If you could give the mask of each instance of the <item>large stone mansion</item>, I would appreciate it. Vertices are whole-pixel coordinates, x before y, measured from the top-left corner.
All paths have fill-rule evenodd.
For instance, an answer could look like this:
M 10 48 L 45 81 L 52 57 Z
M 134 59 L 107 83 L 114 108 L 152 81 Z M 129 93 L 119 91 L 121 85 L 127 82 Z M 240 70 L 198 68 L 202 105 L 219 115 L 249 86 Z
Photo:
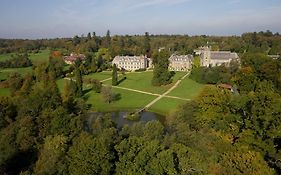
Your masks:
M 193 56 L 194 55 L 177 55 L 173 54 L 169 59 L 170 63 L 169 68 L 169 70 L 176 71 L 187 71 L 191 69 L 192 68 Z
M 232 60 L 238 60 L 239 58 L 237 53 L 228 51 L 211 51 L 210 47 L 202 47 L 197 50 L 195 50 L 195 53 L 199 55 L 200 55 L 200 65 L 206 67 L 210 66 L 214 67 L 215 66 L 219 66 L 223 64 L 224 64 L 227 66 L 229 65 Z
M 200 47 L 199 49 L 194 51 L 196 55 L 200 55 L 200 65 L 205 67 L 212 66 L 219 66 L 223 64 L 227 65 L 228 66 L 231 61 L 234 60 L 238 60 L 239 58 L 237 53 L 235 53 L 228 51 L 211 51 L 210 47 Z M 146 57 L 147 56 L 116 56 L 113 60 L 112 64 L 116 64 L 116 66 L 120 69 L 124 69 L 130 71 L 135 71 L 135 70 L 151 68 L 153 67 L 151 59 Z M 189 71 L 192 67 L 193 59 L 193 55 L 179 55 L 173 54 L 169 59 L 170 64 L 169 65 L 169 70 L 174 71 Z
M 146 57 L 147 56 L 117 56 L 113 59 L 112 64 L 116 64 L 117 68 L 122 69 L 128 70 L 129 71 L 133 71 L 141 69 L 151 68 L 152 66 L 152 61 L 151 59 Z

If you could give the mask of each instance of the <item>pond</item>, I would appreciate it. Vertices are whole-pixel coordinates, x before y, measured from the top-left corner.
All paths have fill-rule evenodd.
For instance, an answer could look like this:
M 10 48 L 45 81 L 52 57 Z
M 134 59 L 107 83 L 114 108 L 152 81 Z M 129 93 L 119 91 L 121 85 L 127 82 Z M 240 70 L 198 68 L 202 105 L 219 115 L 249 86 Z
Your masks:
M 89 113 L 89 115 L 87 121 L 87 126 L 90 127 L 94 119 L 99 116 L 108 114 L 111 115 L 111 119 L 116 123 L 117 127 L 117 128 L 121 128 L 125 125 L 129 125 L 130 126 L 135 123 L 138 122 L 145 122 L 145 123 L 149 121 L 157 120 L 161 122 L 163 125 L 165 122 L 165 117 L 155 113 L 146 111 L 141 113 L 140 115 L 140 119 L 136 121 L 129 120 L 123 117 L 125 116 L 129 113 L 128 112 L 120 111 L 118 112 L 107 113 L 93 112 Z

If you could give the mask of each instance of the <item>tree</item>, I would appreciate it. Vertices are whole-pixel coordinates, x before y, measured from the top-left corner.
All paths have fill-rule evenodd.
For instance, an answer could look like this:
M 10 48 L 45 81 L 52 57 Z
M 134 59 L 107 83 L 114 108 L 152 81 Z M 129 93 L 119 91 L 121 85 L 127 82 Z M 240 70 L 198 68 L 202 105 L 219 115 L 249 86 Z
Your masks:
M 144 40 L 143 49 L 145 51 L 143 51 L 145 55 L 147 55 L 149 58 L 151 56 L 151 52 L 150 54 L 151 50 L 150 41 L 149 33 L 147 32 L 145 32 L 145 36 Z
M 102 87 L 101 93 L 103 98 L 104 102 L 109 103 L 111 103 L 114 99 L 114 93 L 112 92 L 112 88 L 108 86 L 104 86 L 106 87 Z
M 115 63 L 113 66 L 112 79 L 112 86 L 117 86 L 118 85 L 118 81 L 117 68 Z
M 111 39 L 110 32 L 108 29 L 106 34 L 105 41 L 105 47 L 108 48 L 109 48 L 111 44 Z
M 20 90 L 23 84 L 23 79 L 20 74 L 16 73 L 12 73 L 9 78 L 8 80 L 10 91 L 12 95 L 15 95 L 16 92 Z
M 169 71 L 168 69 L 169 65 L 169 53 L 167 50 L 163 50 L 158 53 L 155 53 L 153 56 L 153 62 L 154 66 L 152 84 L 155 86 L 167 85 L 167 84 L 171 83 L 171 79 L 172 75 Z
M 75 80 L 77 87 L 76 95 L 79 97 L 81 97 L 83 94 L 83 83 L 82 74 L 80 68 L 76 66 L 75 69 Z
M 102 88 L 102 83 L 98 80 L 93 80 L 92 83 L 92 90 L 96 92 L 96 93 L 100 93 Z
M 90 41 L 92 37 L 90 31 L 87 35 L 87 40 Z
M 34 170 L 35 174 L 61 174 L 66 173 L 67 168 L 66 165 L 65 154 L 67 146 L 66 141 L 67 143 L 67 137 L 66 137 L 62 135 L 58 135 L 54 136 L 50 136 L 46 137 L 45 142 L 42 149 L 40 151 L 40 155 L 35 165 L 35 166 Z

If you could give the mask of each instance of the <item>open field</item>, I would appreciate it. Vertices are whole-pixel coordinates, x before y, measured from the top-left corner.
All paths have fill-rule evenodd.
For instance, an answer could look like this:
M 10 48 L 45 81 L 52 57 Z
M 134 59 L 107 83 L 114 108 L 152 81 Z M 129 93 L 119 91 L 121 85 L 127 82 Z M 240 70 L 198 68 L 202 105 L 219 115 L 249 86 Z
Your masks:
M 96 111 L 105 112 L 118 111 L 125 110 L 123 111 L 138 109 L 142 108 L 144 106 L 155 98 L 154 96 L 128 91 L 120 89 L 117 89 L 113 88 L 113 92 L 119 94 L 120 94 L 121 99 L 112 103 L 108 104 L 103 101 L 101 94 L 98 94 L 92 91 L 88 92 L 86 95 L 87 98 L 88 96 L 87 103 L 91 105 L 91 109 Z
M 47 50 L 42 50 L 38 53 L 33 53 L 29 54 L 29 58 L 30 58 L 33 64 L 37 64 L 41 62 L 47 62 L 49 58 L 50 54 L 50 50 L 46 49 Z
M 1 69 L 0 72 L 0 81 L 3 80 L 7 79 L 11 73 L 16 72 L 22 75 L 24 75 L 31 72 L 32 71 L 32 67 L 28 67 L 24 68 L 11 68 Z
M 93 73 L 88 75 L 83 76 L 83 78 L 90 78 L 98 80 L 101 80 L 99 81 L 107 79 L 112 77 L 112 72 L 106 71 L 104 72 Z M 111 80 L 110 81 L 111 83 Z
M 168 94 L 168 95 L 173 96 L 184 98 L 191 99 L 197 96 L 201 92 L 204 87 L 204 85 L 198 83 L 192 80 L 187 77 L 183 80 L 182 80 L 181 84 L 178 84 L 180 85 Z
M 185 72 L 176 72 L 176 73 L 173 78 L 173 83 L 169 84 L 170 85 L 164 86 L 156 87 L 151 84 L 151 81 L 153 76 L 153 72 L 152 71 L 149 71 L 145 72 L 137 72 L 127 73 L 126 76 L 127 78 L 117 86 L 122 87 L 133 89 L 149 92 L 158 94 L 162 94 L 163 93 L 173 86 L 174 83 L 183 76 L 184 76 Z M 103 83 L 111 85 L 111 80 L 107 80 L 109 81 L 107 81 Z
M 31 59 L 31 61 L 35 64 L 39 62 L 48 61 L 50 53 L 50 50 L 48 49 L 44 49 L 46 50 L 40 50 L 40 52 L 38 53 L 30 53 L 28 54 L 30 59 Z M 0 61 L 4 61 L 10 59 L 12 56 L 13 55 L 17 54 L 15 53 L 9 53 L 7 54 L 0 54 Z
M 10 94 L 10 90 L 7 88 L 0 88 L 0 96 L 9 96 Z
M 0 69 L 0 81 L 7 79 L 12 72 L 16 72 L 22 75 L 24 75 L 32 71 L 32 67 L 26 67 L 24 68 L 10 68 Z M 50 52 L 50 50 L 42 50 L 38 53 L 33 53 L 29 54 L 29 57 L 33 63 L 35 65 L 41 62 L 43 62 L 48 61 Z M 0 61 L 3 61 L 11 58 L 12 53 L 8 54 L 1 54 L 0 57 Z
M 165 97 L 164 97 L 161 99 L 153 105 L 152 105 L 150 109 L 147 109 L 150 111 L 161 114 L 162 115 L 167 115 L 177 110 L 179 106 L 185 104 L 186 102 L 185 100 L 173 99 Z

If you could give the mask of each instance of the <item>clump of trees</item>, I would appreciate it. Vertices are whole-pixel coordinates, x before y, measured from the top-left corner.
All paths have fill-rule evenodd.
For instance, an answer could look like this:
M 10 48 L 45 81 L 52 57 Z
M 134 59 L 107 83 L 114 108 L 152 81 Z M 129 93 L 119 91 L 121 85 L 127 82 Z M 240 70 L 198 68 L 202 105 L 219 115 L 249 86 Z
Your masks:
M 32 62 L 31 61 L 28 57 L 28 55 L 26 52 L 25 54 L 21 54 L 13 55 L 11 56 L 13 57 L 5 61 L 0 62 L 0 67 L 3 68 L 15 68 L 28 67 L 32 66 Z

